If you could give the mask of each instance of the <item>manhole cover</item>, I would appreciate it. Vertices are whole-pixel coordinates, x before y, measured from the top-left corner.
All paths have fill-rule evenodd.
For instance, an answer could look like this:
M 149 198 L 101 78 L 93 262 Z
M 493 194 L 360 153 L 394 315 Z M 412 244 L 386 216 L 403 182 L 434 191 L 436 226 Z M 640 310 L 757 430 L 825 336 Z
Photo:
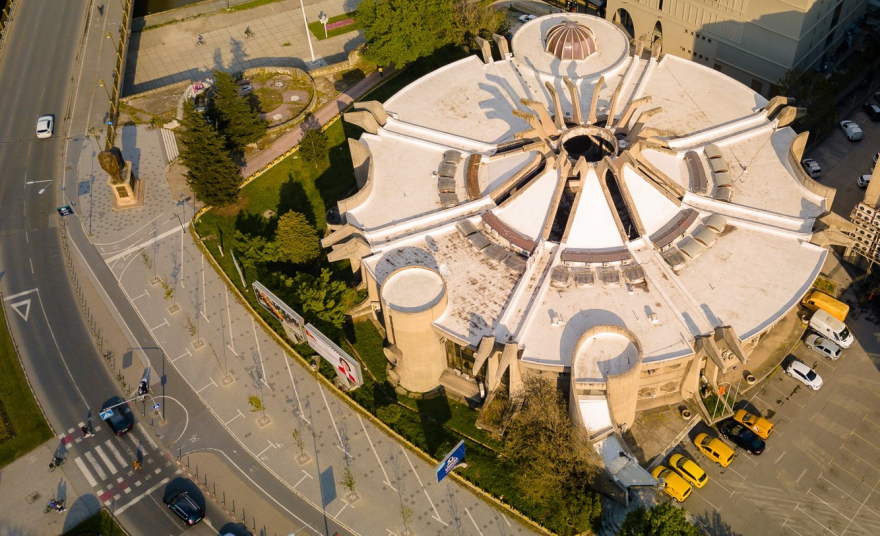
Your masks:
M 294 95 L 290 97 L 290 101 L 293 102 L 298 102 L 300 101 L 300 97 L 298 95 Z
M 280 81 L 276 81 L 274 84 L 274 86 L 279 88 L 284 87 L 284 83 Z
M 271 118 L 275 121 L 279 121 L 284 118 L 283 114 L 274 114 Z

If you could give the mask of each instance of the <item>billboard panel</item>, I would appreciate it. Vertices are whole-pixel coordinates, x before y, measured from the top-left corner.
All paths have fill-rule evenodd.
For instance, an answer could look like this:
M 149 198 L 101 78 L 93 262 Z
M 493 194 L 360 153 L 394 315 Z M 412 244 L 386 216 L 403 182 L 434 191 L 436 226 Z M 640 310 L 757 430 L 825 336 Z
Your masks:
M 261 306 L 271 313 L 275 318 L 281 322 L 286 332 L 290 336 L 298 342 L 305 340 L 304 328 L 305 323 L 302 317 L 293 310 L 259 282 L 253 282 L 253 289 L 256 297 Z
M 343 377 L 350 383 L 352 388 L 360 387 L 363 383 L 363 378 L 360 363 L 350 356 L 316 329 L 313 325 L 307 324 L 305 327 L 305 334 L 309 344 L 316 352 L 333 365 L 338 374 Z
M 444 478 L 457 466 L 461 463 L 465 455 L 465 445 L 464 440 L 461 440 L 435 468 L 438 483 Z

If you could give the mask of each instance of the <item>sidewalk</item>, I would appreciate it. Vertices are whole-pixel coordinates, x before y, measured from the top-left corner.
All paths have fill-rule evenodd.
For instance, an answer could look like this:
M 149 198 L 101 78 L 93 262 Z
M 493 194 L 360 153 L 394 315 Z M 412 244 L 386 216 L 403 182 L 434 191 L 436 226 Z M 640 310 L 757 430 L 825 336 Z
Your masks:
M 396 71 L 393 67 L 386 67 L 382 76 L 377 71 L 372 73 L 349 88 L 314 113 L 315 120 L 323 127 L 354 102 L 379 85 L 384 76 L 393 76 Z M 248 159 L 245 166 L 241 172 L 243 177 L 247 179 L 276 159 L 284 155 L 293 148 L 297 146 L 302 138 L 305 127 L 303 122 L 278 138 L 270 147 Z
M 255 8 L 234 12 L 220 11 L 212 14 L 143 31 L 132 33 L 122 94 L 127 96 L 186 80 L 199 80 L 209 76 L 214 68 L 234 72 L 254 67 L 269 66 L 296 67 L 307 70 L 313 55 L 323 65 L 345 61 L 349 53 L 364 42 L 361 32 L 352 32 L 319 41 L 312 35 L 310 49 L 299 0 L 284 0 Z M 320 0 L 304 7 L 308 21 L 316 21 L 321 11 L 331 17 L 352 10 L 351 0 Z M 247 26 L 256 34 L 247 40 L 243 34 Z M 199 34 L 204 36 L 205 46 L 195 46 Z

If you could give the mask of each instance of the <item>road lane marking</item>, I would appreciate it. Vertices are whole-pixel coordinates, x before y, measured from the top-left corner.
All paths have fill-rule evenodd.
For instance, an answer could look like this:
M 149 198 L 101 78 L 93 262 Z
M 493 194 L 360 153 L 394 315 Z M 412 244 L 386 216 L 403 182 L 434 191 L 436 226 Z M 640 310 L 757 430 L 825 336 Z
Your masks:
M 4 301 L 8 301 L 17 298 L 21 296 L 27 295 L 38 291 L 38 288 L 34 288 L 29 290 L 5 297 L 4 296 Z
M 116 474 L 118 471 L 115 466 L 110 459 L 104 452 L 100 445 L 95 445 L 95 451 L 103 461 L 109 470 L 111 474 Z
M 403 446 L 401 444 L 401 449 L 413 472 L 417 479 L 422 490 L 425 494 L 428 499 L 429 503 L 434 511 L 434 516 L 431 516 L 446 527 L 450 526 L 440 518 L 437 510 L 418 474 L 407 453 Z
M 175 226 L 171 229 L 146 241 L 145 241 L 128 248 L 108 258 L 105 258 L 105 262 L 109 263 L 124 257 L 132 253 L 136 253 L 145 247 L 151 245 L 168 236 L 170 236 L 181 231 L 182 227 Z
M 116 459 L 120 466 L 125 467 L 127 464 L 125 460 L 121 455 L 114 445 L 113 445 L 111 440 L 107 440 L 104 444 L 109 449 Z
M 97 482 L 80 457 L 76 457 L 74 460 L 76 464 L 86 479 L 93 488 L 97 486 Z
M 159 450 L 157 445 L 152 438 L 150 434 L 145 428 L 141 422 L 137 424 L 138 429 L 141 433 L 146 439 L 150 446 L 154 450 Z
M 95 471 L 98 476 L 100 480 L 104 480 L 108 477 L 106 474 L 97 462 L 93 454 L 88 450 L 84 455 L 89 463 Z
M 9 304 L 12 309 L 26 322 L 27 322 L 29 315 L 31 300 L 27 299 L 18 302 Z
M 122 514 L 126 510 L 130 507 L 137 503 L 144 497 L 150 494 L 154 491 L 160 487 L 164 485 L 169 481 L 168 476 L 152 487 L 148 489 L 141 494 L 131 500 L 130 502 L 116 510 L 115 515 L 118 516 Z
M 381 469 L 385 478 L 384 483 L 388 486 L 395 491 L 398 491 L 394 486 L 390 484 L 389 479 L 387 474 L 376 450 L 368 434 L 364 424 L 363 420 L 359 414 L 357 414 L 360 423 L 361 423 L 365 436 L 367 439 Z

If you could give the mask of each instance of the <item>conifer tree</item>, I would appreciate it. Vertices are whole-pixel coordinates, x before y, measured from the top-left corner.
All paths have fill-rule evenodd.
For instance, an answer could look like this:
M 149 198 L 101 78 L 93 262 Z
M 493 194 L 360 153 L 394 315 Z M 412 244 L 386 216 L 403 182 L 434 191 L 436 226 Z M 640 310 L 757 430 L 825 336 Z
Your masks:
M 214 70 L 214 91 L 211 102 L 210 116 L 214 120 L 217 130 L 225 137 L 227 148 L 234 153 L 239 155 L 247 144 L 254 143 L 263 137 L 267 131 L 267 122 L 259 117 L 258 111 L 252 108 L 248 101 L 238 95 L 238 87 L 233 80 L 230 74 L 219 70 Z
M 321 246 L 316 229 L 311 225 L 303 214 L 293 211 L 288 211 L 279 218 L 275 239 L 282 258 L 289 262 L 300 264 L 311 261 L 319 257 L 321 252 Z
M 325 133 L 319 128 L 312 128 L 304 127 L 304 134 L 300 144 L 300 153 L 305 161 L 314 164 L 317 169 L 319 163 L 327 159 L 329 152 L 329 143 Z
M 180 154 L 183 164 L 187 168 L 186 181 L 198 199 L 208 205 L 221 206 L 231 204 L 237 199 L 241 176 L 238 168 L 232 160 L 215 128 L 208 122 L 202 114 L 196 111 L 193 103 L 188 99 L 184 104 L 181 137 L 182 149 Z

